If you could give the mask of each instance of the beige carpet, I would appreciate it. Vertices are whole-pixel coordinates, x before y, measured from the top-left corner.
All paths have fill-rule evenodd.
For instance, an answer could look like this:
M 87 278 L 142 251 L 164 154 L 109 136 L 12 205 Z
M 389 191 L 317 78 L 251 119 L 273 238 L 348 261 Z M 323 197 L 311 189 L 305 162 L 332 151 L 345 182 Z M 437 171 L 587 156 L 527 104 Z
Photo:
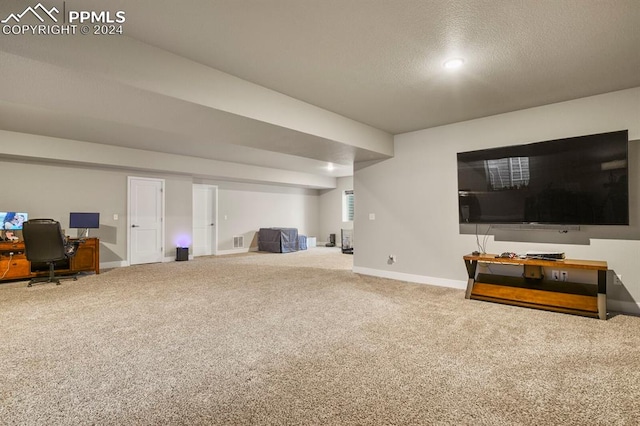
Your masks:
M 255 424 L 276 425 L 637 425 L 640 418 L 640 318 L 620 315 L 606 321 L 467 300 L 461 290 L 417 285 L 357 275 L 350 272 L 352 257 L 331 249 L 319 248 L 285 255 L 257 253 L 115 269 L 56 286 L 48 284 L 25 288 L 25 282 L 0 285 L 0 425 L 250 425 Z

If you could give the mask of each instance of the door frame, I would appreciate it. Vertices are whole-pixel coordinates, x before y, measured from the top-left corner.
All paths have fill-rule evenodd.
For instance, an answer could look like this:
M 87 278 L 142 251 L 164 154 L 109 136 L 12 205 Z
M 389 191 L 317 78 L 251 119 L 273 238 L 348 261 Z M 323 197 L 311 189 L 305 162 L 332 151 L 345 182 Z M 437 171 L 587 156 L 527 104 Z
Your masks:
M 127 266 L 131 266 L 132 241 L 131 238 L 131 185 L 134 180 L 142 180 L 159 182 L 161 186 L 161 234 L 162 256 L 162 262 L 168 262 L 165 247 L 165 180 L 160 178 L 156 178 L 133 176 L 128 176 L 127 179 L 127 253 L 126 260 Z
M 218 255 L 218 236 L 219 238 L 218 229 L 219 229 L 218 214 L 219 189 L 217 185 L 207 184 L 194 183 L 192 186 L 192 192 L 195 187 L 202 187 L 213 190 L 213 199 L 215 203 L 215 208 L 213 212 L 214 232 L 213 238 L 214 236 L 215 243 L 212 247 L 212 251 L 211 255 Z M 192 218 L 194 213 L 192 210 Z M 193 227 L 193 221 L 192 223 L 192 229 Z M 193 234 L 193 228 L 192 231 Z

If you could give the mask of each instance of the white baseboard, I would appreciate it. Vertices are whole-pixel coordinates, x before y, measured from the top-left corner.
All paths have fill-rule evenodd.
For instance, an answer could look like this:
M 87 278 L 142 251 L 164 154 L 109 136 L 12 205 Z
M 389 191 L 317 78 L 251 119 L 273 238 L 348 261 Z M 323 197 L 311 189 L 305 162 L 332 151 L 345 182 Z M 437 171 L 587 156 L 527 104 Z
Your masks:
M 240 248 L 236 249 L 218 250 L 215 255 L 224 255 L 235 254 L 239 254 L 258 251 L 257 247 L 253 248 Z
M 253 248 L 245 248 L 225 250 L 218 250 L 214 255 L 219 255 L 238 254 L 258 251 L 257 247 Z M 131 266 L 127 260 L 121 260 L 123 261 L 103 262 L 100 263 L 100 269 L 110 269 L 114 268 Z M 163 263 L 168 262 L 172 262 L 176 261 L 176 256 L 165 256 L 162 260 Z M 187 260 L 193 260 L 194 256 L 190 253 Z
M 165 256 L 162 261 L 164 263 L 168 262 L 172 262 L 176 261 L 176 256 L 168 256 L 170 257 Z M 188 260 L 193 260 L 194 258 L 195 257 L 191 254 L 188 255 Z
M 467 281 L 452 280 L 443 278 L 433 277 L 397 272 L 354 266 L 352 271 L 355 273 L 384 278 L 415 283 L 432 285 L 466 290 L 467 285 Z
M 123 261 L 102 262 L 101 262 L 99 266 L 100 270 L 116 268 L 129 266 L 129 264 L 127 261 L 123 260 Z
M 100 269 L 109 269 L 121 267 L 127 267 L 132 265 L 126 260 L 121 260 L 123 261 L 103 262 L 100 263 Z M 172 262 L 176 261 L 176 256 L 166 256 L 162 258 L 162 263 Z M 195 256 L 189 255 L 188 259 L 193 260 Z
M 354 273 L 414 283 L 425 284 L 465 290 L 467 286 L 467 281 L 463 281 L 418 275 L 368 268 L 353 266 Z M 616 300 L 609 298 L 607 300 L 607 309 L 613 312 L 617 312 L 625 314 L 640 315 L 640 303 Z

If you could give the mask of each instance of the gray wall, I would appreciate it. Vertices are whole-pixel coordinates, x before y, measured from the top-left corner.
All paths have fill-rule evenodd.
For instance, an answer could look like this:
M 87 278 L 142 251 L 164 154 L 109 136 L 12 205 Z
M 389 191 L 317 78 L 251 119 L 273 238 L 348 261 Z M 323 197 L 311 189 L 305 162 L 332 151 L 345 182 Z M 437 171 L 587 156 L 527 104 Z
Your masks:
M 317 235 L 319 227 L 319 190 L 246 183 L 205 180 L 197 180 L 200 183 L 218 186 L 218 250 L 221 252 L 233 250 L 233 236 L 244 236 L 245 248 L 257 249 L 257 231 L 263 227 L 291 227 L 298 228 L 298 233 L 304 235 Z
M 26 211 L 30 218 L 51 218 L 59 221 L 68 235 L 75 236 L 77 231 L 68 228 L 69 212 L 74 211 L 101 212 L 101 226 L 99 230 L 90 229 L 90 236 L 101 237 L 101 262 L 119 262 L 126 258 L 126 197 L 127 175 L 121 171 L 97 170 L 81 167 L 71 167 L 52 164 L 0 161 L 0 178 L 6 183 L 1 190 L 0 207 L 3 211 Z M 118 214 L 118 221 L 113 220 L 113 214 Z
M 165 180 L 165 257 L 175 257 L 176 238 L 183 232 L 191 233 L 191 179 L 180 175 L 167 175 L 104 169 L 89 168 L 77 166 L 22 162 L 0 161 L 0 178 L 5 182 L 13 182 L 8 189 L 5 185 L 0 198 L 0 208 L 4 211 L 26 211 L 30 218 L 51 218 L 59 221 L 68 235 L 75 236 L 77 231 L 68 227 L 69 213 L 73 211 L 100 212 L 100 229 L 90 230 L 90 236 L 101 238 L 100 263 L 109 266 L 118 266 L 127 260 L 127 177 L 132 176 L 161 178 Z M 118 215 L 118 219 L 114 221 L 114 215 Z
M 467 274 L 461 257 L 476 249 L 476 236 L 458 225 L 457 198 L 457 175 L 456 152 L 540 141 L 624 129 L 629 129 L 630 141 L 640 139 L 640 88 L 627 90 L 399 135 L 395 137 L 395 158 L 357 169 L 354 178 L 357 205 L 354 231 L 356 235 L 354 266 L 356 272 L 456 287 L 464 286 Z M 637 310 L 640 299 L 640 277 L 633 268 L 640 252 L 640 188 L 638 175 L 640 142 L 630 142 L 630 179 L 631 227 L 584 227 L 566 234 L 550 231 L 500 231 L 497 239 L 489 234 L 487 252 L 496 253 L 507 251 L 547 250 L 564 251 L 569 258 L 603 260 L 608 262 L 610 269 L 623 276 L 623 286 L 610 286 L 609 293 L 613 306 L 626 311 Z M 387 264 L 389 254 L 397 255 L 397 264 Z M 368 213 L 376 213 L 376 220 L 369 220 Z
M 341 229 L 353 229 L 353 221 L 344 222 L 342 219 L 342 208 L 343 194 L 345 190 L 353 190 L 353 176 L 337 178 L 337 187 L 334 189 L 320 190 L 320 231 L 317 242 L 329 242 L 329 234 L 333 233 L 336 234 L 336 243 L 340 244 Z M 357 211 L 358 196 L 354 192 L 354 198 L 355 208 Z
M 193 241 L 191 236 L 193 227 L 192 222 L 192 187 L 193 183 L 191 177 L 176 175 L 168 175 L 163 177 L 165 180 L 165 257 L 170 259 L 175 258 L 176 252 L 176 247 L 184 245 L 184 241 Z M 133 172 L 132 176 L 141 176 Z
M 317 190 L 270 185 L 194 180 L 190 177 L 179 174 L 148 173 L 137 170 L 124 170 L 18 160 L 2 159 L 0 163 L 0 178 L 5 184 L 0 191 L 0 211 L 26 211 L 30 218 L 50 218 L 60 221 L 68 235 L 75 236 L 76 230 L 68 229 L 69 212 L 74 211 L 101 212 L 100 229 L 90 231 L 90 236 L 100 237 L 101 245 L 100 261 L 104 268 L 125 265 L 127 261 L 127 181 L 129 176 L 161 178 L 165 180 L 165 257 L 168 261 L 175 257 L 175 249 L 181 237 L 192 234 L 192 183 L 205 183 L 218 185 L 219 233 L 218 249 L 222 252 L 233 249 L 233 235 L 245 235 L 245 247 L 258 246 L 254 236 L 260 227 L 297 227 L 302 234 L 313 235 L 319 232 L 319 195 Z

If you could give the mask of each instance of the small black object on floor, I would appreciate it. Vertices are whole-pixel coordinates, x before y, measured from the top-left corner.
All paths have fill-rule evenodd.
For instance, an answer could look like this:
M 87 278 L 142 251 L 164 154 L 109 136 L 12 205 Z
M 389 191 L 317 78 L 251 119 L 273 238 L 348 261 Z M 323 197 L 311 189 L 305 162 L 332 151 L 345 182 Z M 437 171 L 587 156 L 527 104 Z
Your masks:
M 186 261 L 188 260 L 189 252 L 189 248 L 187 247 L 177 247 L 176 250 L 176 261 Z

